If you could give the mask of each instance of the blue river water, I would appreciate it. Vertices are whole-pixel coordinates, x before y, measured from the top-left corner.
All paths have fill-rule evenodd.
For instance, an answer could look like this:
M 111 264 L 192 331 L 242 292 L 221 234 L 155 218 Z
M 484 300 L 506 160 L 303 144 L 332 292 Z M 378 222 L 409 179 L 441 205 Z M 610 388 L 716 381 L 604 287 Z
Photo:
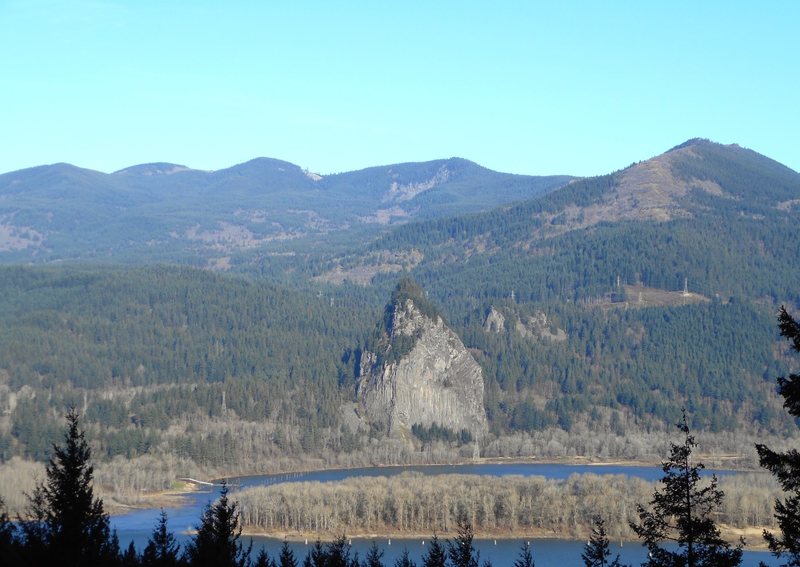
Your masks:
M 458 474 L 541 476 L 553 479 L 565 479 L 574 474 L 622 474 L 655 482 L 664 475 L 660 467 L 603 465 L 520 464 L 495 464 L 443 465 L 396 467 L 374 467 L 246 477 L 228 479 L 234 497 L 236 489 L 287 482 L 317 481 L 329 482 L 362 476 L 392 476 L 408 471 L 414 471 L 429 475 Z M 581 553 L 585 542 L 557 539 L 530 539 L 475 540 L 475 547 L 480 552 L 481 564 L 487 560 L 496 567 L 511 566 L 519 555 L 522 546 L 530 545 L 537 566 L 577 567 L 581 565 Z M 191 538 L 185 533 L 197 526 L 204 508 L 219 495 L 219 487 L 188 494 L 183 506 L 166 509 L 169 525 L 182 545 Z M 149 509 L 111 516 L 112 526 L 116 529 L 122 546 L 126 546 L 132 541 L 141 552 L 158 519 L 160 511 Z M 405 539 L 395 540 L 381 539 L 375 541 L 384 552 L 383 564 L 392 567 L 404 549 L 408 549 L 411 558 L 419 563 L 426 550 L 426 541 Z M 637 542 L 613 542 L 612 556 L 619 553 L 622 563 L 639 566 L 646 558 L 646 552 Z M 780 563 L 767 552 L 746 551 L 743 565 L 757 565 L 761 561 L 770 566 Z M 253 550 L 264 548 L 272 556 L 277 554 L 283 541 L 265 537 L 253 537 Z M 363 558 L 372 543 L 371 539 L 352 538 L 352 550 Z M 313 542 L 289 542 L 300 564 Z M 736 473 L 728 471 L 714 471 L 718 477 Z M 250 536 L 242 538 L 248 544 Z

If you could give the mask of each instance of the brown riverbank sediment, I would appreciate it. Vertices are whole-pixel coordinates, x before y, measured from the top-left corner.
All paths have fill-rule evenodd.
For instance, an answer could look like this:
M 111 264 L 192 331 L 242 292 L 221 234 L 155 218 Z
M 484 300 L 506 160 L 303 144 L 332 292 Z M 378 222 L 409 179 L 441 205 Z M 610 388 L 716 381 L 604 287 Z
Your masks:
M 242 537 L 264 537 L 292 542 L 330 542 L 344 536 L 350 539 L 396 541 L 400 543 L 412 541 L 430 541 L 434 534 L 430 532 L 400 532 L 384 530 L 358 531 L 342 533 L 326 532 L 300 532 L 280 530 L 265 531 L 246 526 L 242 530 Z M 592 530 L 582 530 L 576 534 L 555 533 L 551 530 L 531 529 L 532 530 L 502 531 L 481 531 L 474 534 L 476 540 L 526 540 L 559 539 L 573 541 L 587 541 Z M 745 540 L 745 549 L 753 551 L 767 551 L 768 547 L 762 536 L 764 529 L 770 529 L 770 526 L 739 528 L 723 525 L 720 528 L 723 539 L 734 545 L 738 544 L 742 536 Z M 452 539 L 457 534 L 451 530 L 447 532 L 436 532 L 436 536 L 441 540 Z M 611 540 L 627 544 L 639 544 L 640 540 L 629 537 Z
M 136 510 L 178 507 L 184 505 L 189 495 L 199 490 L 199 485 L 191 482 L 175 482 L 172 487 L 166 490 L 142 493 L 134 499 L 117 497 L 113 494 L 103 494 L 104 506 L 107 512 L 113 514 L 123 514 Z

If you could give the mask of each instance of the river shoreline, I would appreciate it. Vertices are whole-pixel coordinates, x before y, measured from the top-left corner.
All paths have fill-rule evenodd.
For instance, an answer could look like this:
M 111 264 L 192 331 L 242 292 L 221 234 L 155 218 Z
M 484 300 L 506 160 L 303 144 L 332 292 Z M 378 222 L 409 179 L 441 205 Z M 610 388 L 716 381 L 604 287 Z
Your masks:
M 307 482 L 325 485 L 355 479 L 358 486 L 365 487 L 385 477 L 393 478 L 409 468 L 440 468 L 439 471 L 427 473 L 435 477 L 452 475 L 461 476 L 507 477 L 509 482 L 523 482 L 520 477 L 537 477 L 569 483 L 576 473 L 579 478 L 584 474 L 606 476 L 645 474 L 644 482 L 657 483 L 662 474 L 659 467 L 653 462 L 577 458 L 561 459 L 517 458 L 493 458 L 449 463 L 442 465 L 391 465 L 368 467 L 327 468 L 260 475 L 234 476 L 228 480 L 233 500 L 237 499 L 238 488 L 247 489 Z M 162 508 L 173 508 L 168 511 L 170 518 L 179 518 L 179 526 L 193 526 L 199 520 L 202 507 L 211 503 L 219 493 L 219 483 L 215 482 L 216 487 L 208 487 L 201 476 L 201 484 L 188 481 L 174 484 L 171 489 L 154 493 L 128 504 L 106 506 L 108 510 L 121 520 L 133 513 L 135 518 L 127 525 L 138 525 L 146 531 L 153 519 L 142 522 L 148 512 Z M 535 528 L 527 525 L 520 529 L 508 525 L 495 527 L 475 525 L 475 539 L 483 541 L 563 540 L 578 543 L 587 541 L 591 531 L 591 524 L 582 521 L 558 529 L 542 526 Z M 320 531 L 313 525 L 291 527 L 270 523 L 265 525 L 245 524 L 242 532 L 244 536 L 277 541 L 285 540 L 297 543 L 334 540 L 342 535 L 342 530 Z M 407 525 L 403 531 L 391 526 L 381 526 L 379 522 L 368 527 L 355 525 L 344 528 L 344 533 L 353 540 L 392 540 L 411 542 L 429 541 L 433 533 L 427 530 L 419 531 Z M 762 551 L 766 549 L 761 533 L 763 526 L 735 529 L 720 524 L 723 538 L 735 544 L 742 535 L 747 538 L 749 551 Z M 620 530 L 611 538 L 620 543 L 639 544 L 637 539 L 625 530 Z M 450 529 L 436 534 L 442 539 L 451 539 L 456 534 L 452 525 Z M 504 475 L 490 469 L 483 471 L 479 469 L 486 465 L 506 469 Z M 648 469 L 644 472 L 614 470 L 610 467 Z M 643 502 L 647 499 L 646 491 L 637 497 Z M 564 467 L 559 473 L 548 469 L 552 467 Z M 456 470 L 461 466 L 465 467 L 463 471 Z M 279 526 L 276 530 L 271 525 Z
M 374 469 L 396 469 L 412 467 L 477 466 L 488 465 L 555 465 L 601 467 L 661 467 L 662 461 L 654 459 L 624 459 L 606 460 L 595 457 L 586 457 L 582 456 L 558 458 L 547 457 L 543 458 L 534 457 L 494 457 L 458 460 L 447 462 L 429 463 L 381 464 L 357 465 L 346 467 L 337 466 L 333 467 L 304 468 L 273 472 L 249 472 L 245 474 L 233 474 L 214 478 L 210 482 L 217 484 L 227 479 L 243 479 L 266 476 L 299 475 L 322 472 L 350 471 L 369 468 Z M 721 463 L 741 458 L 741 455 L 731 455 L 718 456 L 701 455 L 697 458 L 706 464 L 706 467 L 721 471 L 748 472 L 763 472 L 764 469 L 727 467 Z
M 247 479 L 265 476 L 276 477 L 291 475 L 302 475 L 325 472 L 344 472 L 368 468 L 389 470 L 420 466 L 427 467 L 501 465 L 559 465 L 597 467 L 660 467 L 662 462 L 652 459 L 648 460 L 622 459 L 606 460 L 595 457 L 587 457 L 541 458 L 533 457 L 494 457 L 460 460 L 438 463 L 382 464 L 364 466 L 304 468 L 286 470 L 274 472 L 249 472 L 245 474 L 234 474 L 215 477 L 208 481 L 216 485 L 228 479 Z M 118 498 L 112 493 L 104 494 L 107 510 L 114 514 L 123 514 L 134 511 L 182 506 L 188 497 L 202 488 L 203 484 L 190 481 L 183 481 L 171 489 L 141 494 L 135 503 L 124 502 L 124 498 Z M 716 463 L 738 459 L 740 455 L 702 456 L 700 458 Z M 743 472 L 760 472 L 761 469 L 725 467 L 715 466 L 715 470 Z

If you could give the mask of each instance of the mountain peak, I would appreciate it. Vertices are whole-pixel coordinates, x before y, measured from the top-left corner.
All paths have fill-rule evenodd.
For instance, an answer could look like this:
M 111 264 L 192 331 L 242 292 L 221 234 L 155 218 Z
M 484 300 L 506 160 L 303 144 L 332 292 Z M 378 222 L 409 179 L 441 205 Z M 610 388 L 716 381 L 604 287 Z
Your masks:
M 283 160 L 266 157 L 257 157 L 226 169 L 233 170 L 253 170 L 260 169 L 278 171 L 300 170 L 301 168 L 297 165 Z
M 177 164 L 161 162 L 151 163 L 131 166 L 114 172 L 113 175 L 151 176 L 166 175 L 170 175 L 186 171 L 194 171 L 186 166 Z
M 409 278 L 402 278 L 392 293 L 390 302 L 386 306 L 384 321 L 387 333 L 391 336 L 394 332 L 395 324 L 399 313 L 410 308 L 418 310 L 424 316 L 434 321 L 438 318 L 442 317 L 437 307 L 427 298 L 425 293 L 421 286 L 413 280 Z M 407 304 L 411 302 L 410 306 Z
M 680 144 L 669 149 L 666 153 L 669 153 L 673 151 L 694 146 L 709 144 L 716 144 L 709 139 L 705 138 L 696 137 L 687 140 Z
M 539 224 L 531 232 L 532 239 L 553 237 L 575 230 L 588 228 L 603 223 L 630 221 L 659 222 L 692 218 L 700 212 L 708 212 L 710 200 L 717 200 L 719 206 L 730 207 L 734 202 L 739 210 L 763 213 L 763 209 L 790 210 L 800 199 L 800 175 L 775 161 L 753 151 L 734 144 L 726 145 L 699 138 L 693 138 L 661 154 L 609 175 L 578 180 L 526 205 Z

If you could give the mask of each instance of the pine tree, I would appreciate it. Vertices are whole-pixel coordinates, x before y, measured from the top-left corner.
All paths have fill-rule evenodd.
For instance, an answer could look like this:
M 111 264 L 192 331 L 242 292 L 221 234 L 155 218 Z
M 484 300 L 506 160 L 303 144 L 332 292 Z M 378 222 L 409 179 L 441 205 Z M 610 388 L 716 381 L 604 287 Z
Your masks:
M 435 533 L 430 541 L 430 545 L 426 553 L 422 559 L 422 563 L 423 567 L 445 567 L 447 558 L 446 550 Z
M 772 553 L 779 558 L 788 560 L 787 566 L 800 566 L 800 454 L 796 449 L 781 453 L 776 453 L 762 444 L 757 444 L 756 448 L 759 455 L 760 465 L 770 471 L 788 494 L 784 501 L 775 500 L 775 513 L 780 535 L 764 530 L 764 536 Z M 784 399 L 784 406 L 793 418 L 800 418 L 800 374 L 792 374 L 778 378 L 778 392 Z M 779 316 L 780 334 L 791 342 L 791 348 L 796 352 L 800 352 L 800 324 L 788 314 L 785 308 L 781 308 Z
M 153 531 L 143 552 L 142 557 L 142 564 L 147 567 L 175 567 L 180 564 L 179 551 L 179 545 L 176 540 L 174 534 L 168 530 L 168 520 L 166 512 L 162 509 L 156 526 Z
M 342 535 L 326 545 L 323 564 L 327 567 L 358 567 L 359 563 L 357 554 L 354 554 L 351 558 L 350 547 L 344 535 Z
M 593 522 L 592 533 L 590 539 L 584 547 L 582 558 L 586 567 L 620 567 L 618 554 L 613 561 L 609 562 L 610 553 L 609 542 L 605 529 L 605 523 L 603 519 L 599 517 L 594 517 Z
M 704 467 L 703 463 L 691 464 L 692 449 L 697 446 L 689 429 L 684 411 L 682 421 L 676 425 L 684 435 L 684 442 L 680 445 L 672 444 L 670 459 L 662 465 L 664 476 L 661 480 L 663 486 L 662 491 L 656 491 L 650 503 L 651 510 L 638 506 L 639 524 L 631 523 L 631 527 L 649 550 L 649 561 L 643 565 L 654 567 L 682 565 L 688 567 L 731 567 L 741 564 L 742 550 L 741 544 L 732 549 L 721 537 L 712 517 L 716 509 L 721 505 L 724 495 L 717 487 L 717 476 L 712 476 L 708 484 L 702 487 L 700 472 Z M 678 546 L 675 551 L 661 546 L 665 542 L 670 542 Z
M 297 562 L 294 554 L 290 547 L 289 548 L 288 542 L 284 541 L 282 545 L 281 550 L 279 555 L 278 566 L 281 567 L 297 567 Z
M 0 498 L 0 557 L 3 561 L 4 567 L 13 567 L 17 565 L 22 565 L 22 561 L 20 555 L 19 543 L 16 534 L 16 527 L 7 514 L 2 498 Z
M 324 567 L 326 564 L 326 552 L 320 540 L 317 540 L 307 554 L 303 563 L 303 567 Z
M 44 493 L 44 483 L 38 483 L 32 493 L 26 495 L 28 500 L 27 518 L 18 522 L 24 543 L 22 550 L 25 563 L 33 565 L 46 565 L 52 559 L 48 555 L 50 551 L 47 538 L 48 534 L 46 518 L 47 514 L 47 506 Z
M 240 541 L 242 529 L 240 523 L 237 503 L 229 501 L 227 484 L 223 481 L 222 491 L 217 502 L 207 507 L 202 516 L 201 523 L 197 528 L 197 533 L 186 549 L 186 557 L 191 567 L 244 567 L 248 564 L 250 551 L 252 544 L 245 550 Z
M 133 541 L 131 541 L 125 552 L 122 555 L 120 563 L 120 567 L 138 567 L 141 565 L 140 558 L 136 551 L 135 545 Z
M 105 552 L 104 557 L 101 562 L 101 564 L 107 566 L 116 564 L 122 561 L 123 556 L 119 542 L 118 535 L 115 528 L 111 533 L 110 543 Z
M 394 567 L 416 567 L 416 563 L 410 558 L 409 552 L 407 548 L 404 548 L 402 554 L 397 558 L 395 562 Z
M 265 549 L 263 547 L 257 555 L 255 561 L 253 562 L 252 567 L 275 567 L 275 563 L 268 555 Z
M 382 559 L 384 552 L 378 547 L 377 543 L 373 540 L 365 558 L 364 567 L 383 567 Z
M 521 547 L 518 557 L 514 563 L 514 567 L 535 567 L 535 565 L 530 545 L 526 544 Z
M 458 530 L 453 542 L 448 542 L 448 555 L 453 567 L 478 567 L 479 563 L 479 555 L 474 548 L 473 543 L 474 536 L 472 526 L 465 518 L 458 519 Z
M 63 446 L 53 445 L 53 454 L 46 468 L 46 481 L 37 485 L 29 499 L 29 514 L 32 519 L 24 524 L 23 531 L 26 537 L 26 549 L 30 554 L 29 559 L 67 566 L 88 566 L 109 564 L 119 560 L 119 548 L 110 531 L 108 515 L 104 512 L 102 500 L 95 498 L 93 492 L 93 467 L 91 463 L 91 451 L 79 426 L 79 414 L 71 408 L 66 417 L 68 425 Z

